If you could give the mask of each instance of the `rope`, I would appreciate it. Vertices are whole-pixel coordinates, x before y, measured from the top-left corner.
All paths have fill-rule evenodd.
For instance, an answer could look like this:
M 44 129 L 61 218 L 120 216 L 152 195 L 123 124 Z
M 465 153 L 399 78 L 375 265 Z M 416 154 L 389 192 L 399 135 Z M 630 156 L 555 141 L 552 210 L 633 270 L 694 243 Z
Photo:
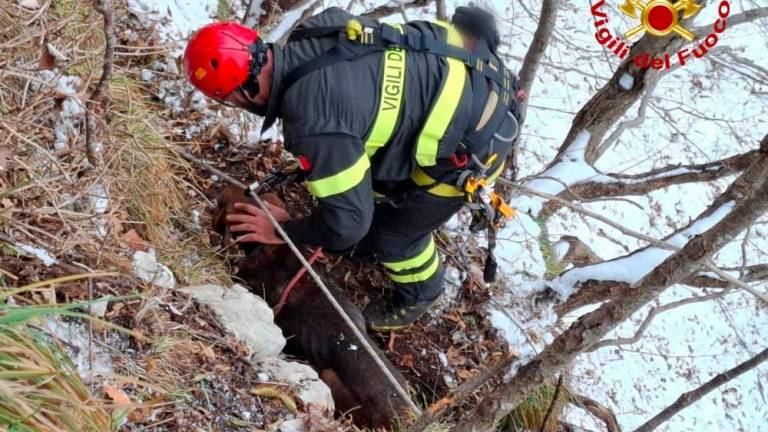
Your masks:
M 337 312 L 352 331 L 366 351 L 370 355 L 400 396 L 407 402 L 414 415 L 421 416 L 421 410 L 411 399 L 409 395 L 396 379 L 359 329 L 337 301 L 320 277 L 308 262 L 274 217 L 269 211 L 264 201 L 247 186 L 225 173 L 213 167 L 206 162 L 197 158 L 173 144 L 168 144 L 171 148 L 185 159 L 207 170 L 232 184 L 248 191 L 250 196 L 264 212 L 275 229 L 296 256 Z
M 274 316 L 277 316 L 281 311 L 284 306 L 287 302 L 287 300 L 291 292 L 301 278 L 306 272 L 306 267 L 302 266 L 292 278 L 285 287 L 276 306 L 275 306 L 273 310 Z M 318 247 L 309 258 L 308 262 L 311 266 L 314 262 L 322 253 L 322 248 Z

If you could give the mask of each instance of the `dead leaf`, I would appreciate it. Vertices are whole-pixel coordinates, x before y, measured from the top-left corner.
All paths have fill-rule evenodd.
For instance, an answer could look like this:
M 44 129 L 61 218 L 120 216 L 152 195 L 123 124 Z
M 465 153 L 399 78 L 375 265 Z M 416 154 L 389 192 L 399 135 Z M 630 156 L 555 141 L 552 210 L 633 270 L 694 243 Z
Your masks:
M 449 347 L 449 348 L 446 354 L 449 363 L 453 366 L 461 366 L 466 364 L 466 357 L 460 353 L 457 349 L 453 347 Z
M 401 356 L 399 360 L 400 367 L 401 366 L 407 368 L 414 368 L 414 356 L 411 354 L 406 354 L 402 356 Z
M 458 370 L 456 373 L 457 376 L 463 380 L 468 380 L 475 374 L 468 370 L 465 370 L 461 369 L 463 370 Z
M 104 387 L 104 391 L 107 395 L 115 404 L 115 406 L 123 408 L 132 406 L 132 402 L 125 392 L 121 389 L 112 385 L 106 384 Z
M 439 400 L 430 406 L 428 407 L 428 411 L 433 415 L 437 413 L 447 407 L 451 405 L 455 400 L 455 396 L 449 395 Z
M 133 228 L 123 235 L 123 240 L 127 242 L 130 248 L 134 251 L 140 251 L 147 252 L 149 249 L 149 245 Z

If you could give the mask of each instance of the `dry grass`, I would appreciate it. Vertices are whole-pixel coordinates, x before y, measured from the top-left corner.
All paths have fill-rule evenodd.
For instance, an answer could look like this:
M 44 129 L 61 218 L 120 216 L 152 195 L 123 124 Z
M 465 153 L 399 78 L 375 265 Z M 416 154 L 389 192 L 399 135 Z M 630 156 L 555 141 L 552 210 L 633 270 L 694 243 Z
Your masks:
M 26 324 L 15 326 L 6 326 L 0 329 L 0 424 L 16 431 L 108 431 L 113 429 L 112 420 L 103 403 L 93 398 L 88 389 L 80 379 L 66 354 L 44 333 Z
M 132 251 L 123 236 L 132 228 L 157 251 L 158 260 L 170 266 L 180 284 L 228 283 L 228 268 L 207 241 L 203 228 L 192 222 L 191 210 L 203 211 L 207 204 L 189 166 L 166 149 L 169 137 L 158 131 L 170 129 L 162 117 L 163 108 L 151 99 L 152 89 L 139 79 L 141 69 L 154 60 L 154 56 L 117 56 L 114 73 L 107 90 L 105 110 L 97 113 L 97 127 L 103 146 L 103 166 L 93 167 L 87 163 L 83 133 L 84 118 L 75 119 L 75 129 L 69 134 L 67 150 L 54 150 L 55 128 L 67 103 L 86 100 L 101 73 L 103 49 L 102 20 L 90 3 L 71 0 L 40 2 L 41 10 L 24 10 L 16 0 L 0 0 L 0 136 L 0 294 L 32 282 L 77 273 L 110 270 L 119 274 L 104 281 L 70 281 L 14 295 L 20 305 L 57 305 L 70 299 L 85 300 L 93 296 L 124 295 L 140 290 L 146 304 L 153 298 L 168 294 L 159 290 L 146 291 L 130 274 Z M 0 430 L 56 430 L 111 431 L 110 415 L 78 377 L 62 351 L 31 326 L 0 327 Z M 147 401 L 161 394 L 166 401 L 183 396 L 182 379 L 191 373 L 182 359 L 194 351 L 190 336 L 165 322 L 157 325 L 145 344 L 157 352 L 150 366 L 142 359 L 124 357 L 119 372 L 134 378 L 138 388 L 148 389 Z M 46 250 L 59 261 L 51 268 L 18 249 L 19 242 Z M 54 61 L 43 54 L 48 43 L 67 58 L 45 73 L 40 73 L 42 63 Z M 74 97 L 63 94 L 57 84 L 61 75 L 80 78 Z M 126 30 L 126 11 L 116 10 L 117 35 L 123 53 L 130 43 L 119 38 Z M 105 212 L 97 209 L 92 196 L 102 188 L 110 201 Z M 130 317 L 132 325 L 144 325 L 139 318 Z

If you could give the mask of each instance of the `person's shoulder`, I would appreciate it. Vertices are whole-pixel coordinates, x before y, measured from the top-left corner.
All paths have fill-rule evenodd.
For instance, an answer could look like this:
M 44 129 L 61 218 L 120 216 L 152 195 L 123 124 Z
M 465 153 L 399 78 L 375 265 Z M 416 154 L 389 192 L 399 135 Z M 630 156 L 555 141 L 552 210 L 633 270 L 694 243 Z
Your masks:
M 346 12 L 342 9 L 334 6 L 326 9 L 304 21 L 299 27 L 300 28 L 325 27 L 345 25 L 348 20 L 354 17 L 354 16 Z

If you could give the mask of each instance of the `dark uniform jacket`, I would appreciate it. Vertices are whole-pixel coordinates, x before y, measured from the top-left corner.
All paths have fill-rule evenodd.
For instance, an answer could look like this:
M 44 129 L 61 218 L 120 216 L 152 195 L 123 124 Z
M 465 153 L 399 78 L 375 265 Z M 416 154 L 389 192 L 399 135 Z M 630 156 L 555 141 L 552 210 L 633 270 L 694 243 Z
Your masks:
M 293 241 L 307 245 L 321 246 L 334 250 L 343 250 L 355 244 L 368 232 L 374 210 L 374 191 L 385 194 L 413 186 L 412 176 L 418 165 L 433 178 L 443 178 L 457 169 L 449 159 L 467 132 L 482 122 L 483 111 L 489 98 L 489 85 L 483 80 L 474 80 L 472 69 L 443 57 L 417 52 L 394 50 L 370 54 L 354 60 L 335 63 L 309 72 L 285 90 L 281 83 L 290 71 L 338 45 L 339 33 L 321 37 L 307 38 L 289 42 L 281 48 L 273 44 L 274 72 L 266 123 L 271 124 L 276 116 L 282 118 L 286 149 L 308 162 L 306 176 L 308 189 L 319 199 L 319 205 L 311 216 L 287 222 L 284 227 Z M 461 44 L 461 37 L 446 23 L 411 22 L 397 27 L 406 34 L 427 35 Z M 331 8 L 306 21 L 301 28 L 345 26 L 352 17 L 366 25 L 379 25 L 375 21 L 354 17 L 336 8 Z M 491 150 L 503 161 L 508 151 L 508 145 Z

